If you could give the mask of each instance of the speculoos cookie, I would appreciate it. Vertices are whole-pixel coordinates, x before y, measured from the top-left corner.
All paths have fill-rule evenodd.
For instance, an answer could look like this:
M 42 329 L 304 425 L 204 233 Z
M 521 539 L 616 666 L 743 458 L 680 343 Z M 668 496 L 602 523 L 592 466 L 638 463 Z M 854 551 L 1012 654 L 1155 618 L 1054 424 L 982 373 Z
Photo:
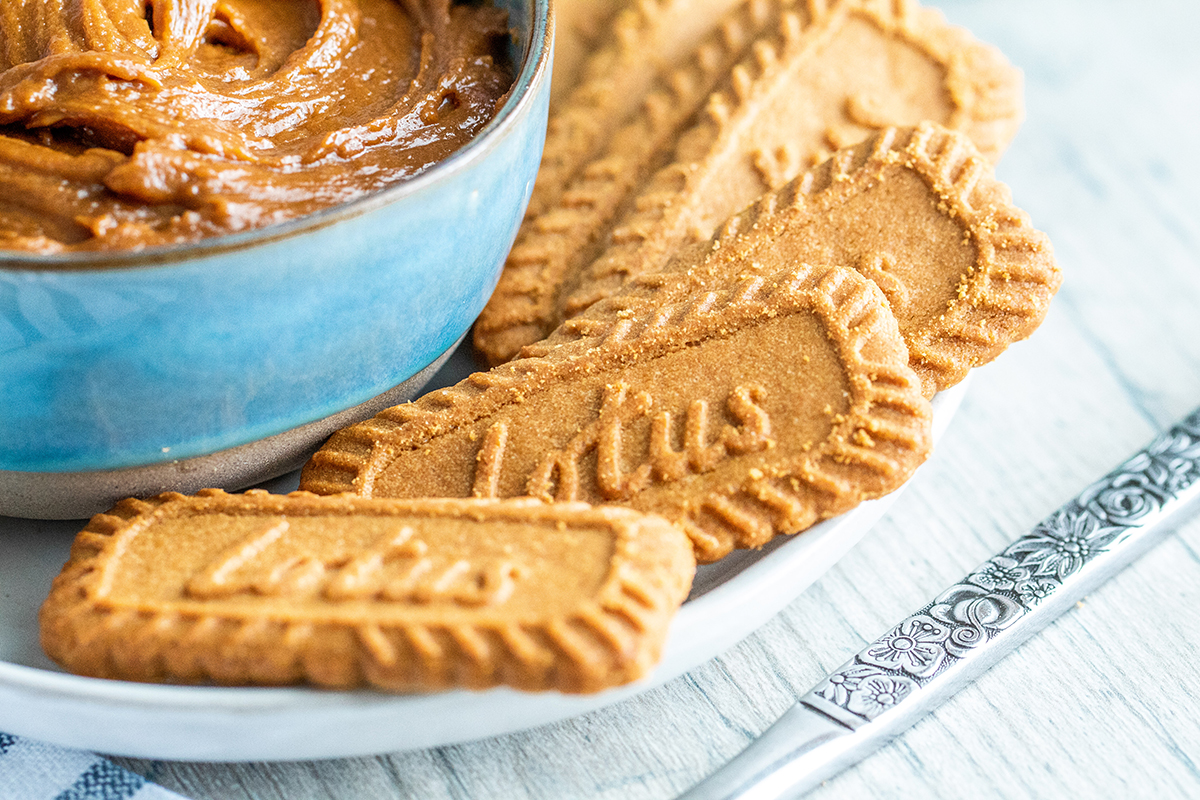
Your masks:
M 661 515 L 682 527 L 692 540 L 699 561 L 717 560 L 735 548 L 759 547 L 780 533 L 794 533 L 898 487 L 928 454 L 930 411 L 882 292 L 871 282 L 847 268 L 800 265 L 664 304 L 648 303 L 591 333 L 577 329 L 575 337 L 390 410 L 336 433 L 303 469 L 301 488 L 321 494 L 348 492 L 371 497 L 508 497 L 526 495 L 547 500 L 618 504 Z
M 603 0 L 591 10 L 568 9 L 565 24 L 588 17 L 601 28 L 587 36 L 590 53 L 573 55 L 571 36 L 564 42 L 567 52 L 567 74 L 559 78 L 556 41 L 555 88 L 539 175 L 528 209 L 531 218 L 557 205 L 569 184 L 589 161 L 606 151 L 614 137 L 632 147 L 645 147 L 635 134 L 669 136 L 672 125 L 681 125 L 739 56 L 761 26 L 768 23 L 779 7 L 793 4 L 796 0 L 623 0 L 605 13 Z
M 610 225 L 630 192 L 650 175 L 675 137 L 739 57 L 759 29 L 778 21 L 780 9 L 793 5 L 794 0 L 748 0 L 725 17 L 683 62 L 660 73 L 653 68 L 655 48 L 641 43 L 664 35 L 657 25 L 624 25 L 610 48 L 602 48 L 588 63 L 591 73 L 550 116 L 543 155 L 525 219 L 506 262 L 497 287 L 474 328 L 475 345 L 491 364 L 507 361 L 523 345 L 541 338 L 545 334 L 538 309 L 551 300 L 560 279 L 584 255 L 580 245 L 591 241 Z M 636 15 L 632 11 L 620 19 L 640 21 L 644 12 L 661 8 L 657 3 L 639 3 Z M 687 5 L 676 0 L 663 6 Z
M 580 504 L 549 505 L 533 500 L 498 501 L 446 500 L 404 501 L 257 492 L 235 495 L 207 489 L 193 497 L 167 493 L 148 501 L 127 500 L 93 519 L 75 540 L 70 557 L 41 611 L 42 642 L 47 654 L 67 669 L 84 675 L 131 680 L 271 685 L 301 683 L 337 688 L 369 686 L 393 692 L 504 685 L 525 689 L 592 692 L 640 678 L 657 662 L 670 618 L 687 594 L 695 564 L 685 535 L 661 519 L 618 508 L 593 509 Z

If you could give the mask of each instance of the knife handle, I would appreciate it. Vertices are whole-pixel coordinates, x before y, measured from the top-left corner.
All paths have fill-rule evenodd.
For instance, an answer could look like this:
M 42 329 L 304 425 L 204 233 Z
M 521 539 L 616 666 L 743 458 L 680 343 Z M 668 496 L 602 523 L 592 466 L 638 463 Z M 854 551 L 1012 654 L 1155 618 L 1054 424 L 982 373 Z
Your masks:
M 967 684 L 1163 538 L 1170 529 L 1165 523 L 1200 495 L 1200 408 L 1003 550 L 894 627 L 816 685 L 741 754 L 685 794 L 679 800 L 771 800 L 799 796 L 876 750 Z

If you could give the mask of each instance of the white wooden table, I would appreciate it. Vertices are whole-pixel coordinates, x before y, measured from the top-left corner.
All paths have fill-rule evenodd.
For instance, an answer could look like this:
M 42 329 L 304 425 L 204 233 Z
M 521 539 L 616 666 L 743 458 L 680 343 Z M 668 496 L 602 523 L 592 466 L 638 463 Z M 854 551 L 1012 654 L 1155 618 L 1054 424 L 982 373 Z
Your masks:
M 666 798 L 683 790 L 733 756 L 824 674 L 1036 522 L 1200 402 L 1200 86 L 1200 4 L 1192 0 L 943 0 L 948 17 L 1001 47 L 1026 73 L 1028 120 L 1000 168 L 1000 175 L 1054 244 L 1067 279 L 1042 330 L 977 375 L 963 408 L 935 454 L 887 516 L 847 558 L 770 623 L 723 656 L 646 695 L 588 716 L 517 735 L 423 752 L 315 763 L 220 765 L 121 760 L 127 766 L 194 798 Z M 1200 797 L 1200 522 L 1196 520 L 890 746 L 813 793 L 815 798 Z

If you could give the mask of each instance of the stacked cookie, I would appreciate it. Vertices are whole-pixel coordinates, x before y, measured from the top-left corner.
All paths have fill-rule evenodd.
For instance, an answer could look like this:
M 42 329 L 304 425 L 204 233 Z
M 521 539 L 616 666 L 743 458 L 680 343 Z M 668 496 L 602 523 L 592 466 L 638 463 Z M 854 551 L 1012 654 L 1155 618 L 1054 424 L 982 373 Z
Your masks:
M 993 176 L 992 165 L 1020 122 L 1019 76 L 998 54 L 914 3 L 883 1 L 658 0 L 591 9 L 567 42 L 589 41 L 588 55 L 567 56 L 578 85 L 558 82 L 544 163 L 527 219 L 474 339 L 494 368 L 336 433 L 305 467 L 298 495 L 204 493 L 125 502 L 84 529 L 42 613 L 43 641 L 49 655 L 74 672 L 131 679 L 375 686 L 400 691 L 457 685 L 593 691 L 637 678 L 658 658 L 670 616 L 686 596 L 695 565 L 793 533 L 897 488 L 928 455 L 931 398 L 1038 326 L 1061 279 L 1048 244 Z
M 616 15 L 612 34 L 587 62 L 581 82 L 552 110 L 543 162 L 528 213 L 494 295 L 475 326 L 475 344 L 491 363 L 502 363 L 635 275 L 661 268 L 681 245 L 707 239 L 717 225 L 767 191 L 775 191 L 840 148 L 857 143 L 879 129 L 930 121 L 964 133 L 989 160 L 997 159 L 1015 133 L 1022 115 L 1020 76 L 996 51 L 946 23 L 939 12 L 896 0 L 747 0 L 717 19 L 692 51 L 660 68 L 663 36 L 692 11 L 691 31 L 696 31 L 695 7 L 729 4 L 714 0 L 657 0 L 634 3 Z

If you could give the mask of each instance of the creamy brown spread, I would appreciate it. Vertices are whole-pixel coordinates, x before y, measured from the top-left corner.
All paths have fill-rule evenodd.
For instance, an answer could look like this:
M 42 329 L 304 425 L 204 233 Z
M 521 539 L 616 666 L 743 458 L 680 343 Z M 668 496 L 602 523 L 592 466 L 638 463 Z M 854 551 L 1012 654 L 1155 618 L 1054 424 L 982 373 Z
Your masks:
M 505 12 L 483 3 L 459 4 L 441 0 L 0 0 L 0 247 L 44 252 L 131 248 L 188 241 L 268 225 L 354 199 L 418 173 L 463 145 L 491 119 L 513 80 L 502 54 L 507 33 Z

